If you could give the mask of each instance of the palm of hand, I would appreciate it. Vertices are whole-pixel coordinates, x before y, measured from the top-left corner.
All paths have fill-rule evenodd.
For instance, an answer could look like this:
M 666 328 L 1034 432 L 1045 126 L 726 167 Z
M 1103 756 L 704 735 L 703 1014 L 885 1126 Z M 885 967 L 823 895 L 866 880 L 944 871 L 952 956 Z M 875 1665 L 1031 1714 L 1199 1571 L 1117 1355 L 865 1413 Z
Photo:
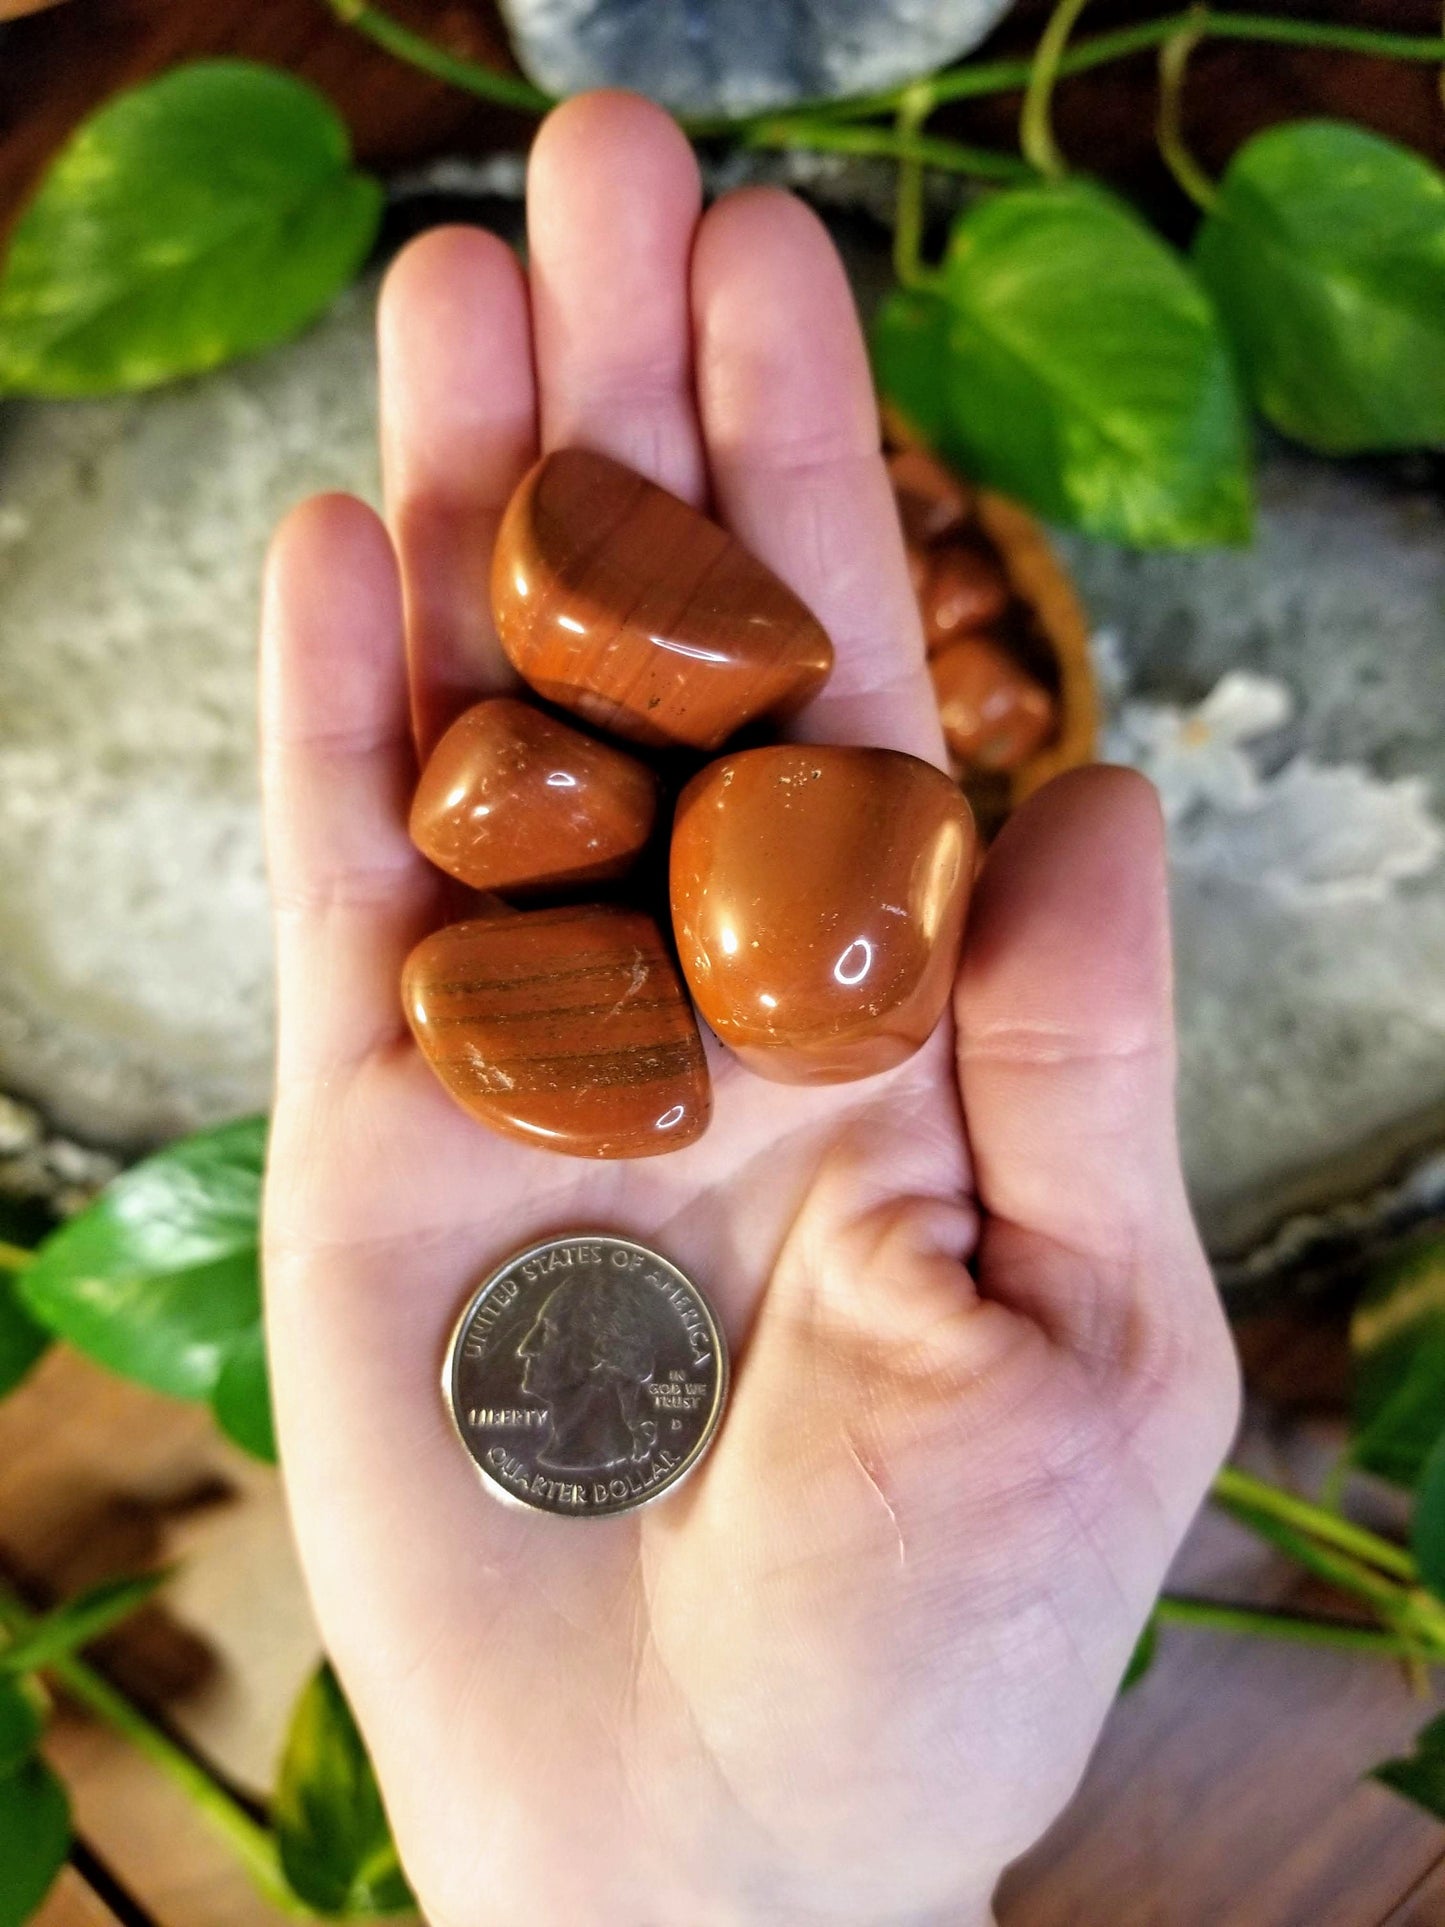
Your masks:
M 493 1921 L 523 1904 L 542 1922 L 981 1918 L 999 1869 L 1053 1817 L 1076 1779 L 1158 1582 L 1233 1422 L 1233 1366 L 1180 1187 L 1172 1133 L 1166 942 L 1156 818 L 1134 779 L 1099 771 L 1060 784 L 1011 825 L 981 879 L 960 978 L 957 1044 L 945 1026 L 906 1067 L 864 1084 L 809 1090 L 765 1084 L 713 1049 L 715 1119 L 701 1141 L 667 1158 L 592 1166 L 491 1137 L 451 1107 L 404 1035 L 395 986 L 405 949 L 443 914 L 439 890 L 401 829 L 411 760 L 395 571 L 385 534 L 360 506 L 331 499 L 299 510 L 277 539 L 268 592 L 265 759 L 281 973 L 281 1043 L 267 1207 L 267 1279 L 280 1426 L 293 1512 L 322 1627 L 371 1741 L 412 1881 L 438 1927 Z M 532 286 L 487 236 L 443 231 L 415 245 L 393 272 L 382 307 L 384 447 L 407 606 L 411 704 L 423 741 L 498 675 L 480 610 L 490 529 L 534 442 L 599 445 L 718 509 L 815 607 L 840 648 L 835 681 L 804 718 L 809 735 L 937 752 L 935 725 L 847 291 L 819 229 L 783 196 L 737 195 L 697 222 L 695 175 L 682 140 L 653 109 L 604 95 L 562 109 L 543 134 L 531 176 Z M 444 1341 L 469 1286 L 489 1263 L 535 1235 L 611 1229 L 657 1245 L 705 1286 L 736 1349 L 733 1399 L 705 1468 L 660 1507 L 581 1526 L 497 1507 L 455 1445 L 436 1388 Z

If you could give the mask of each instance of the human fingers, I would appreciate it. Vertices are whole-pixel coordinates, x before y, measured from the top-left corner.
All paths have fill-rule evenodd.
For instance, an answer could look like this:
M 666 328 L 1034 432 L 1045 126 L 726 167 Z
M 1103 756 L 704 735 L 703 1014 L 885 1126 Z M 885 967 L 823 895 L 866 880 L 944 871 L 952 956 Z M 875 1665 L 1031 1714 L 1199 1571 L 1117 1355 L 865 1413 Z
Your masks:
M 435 878 L 406 837 L 406 808 L 414 773 L 397 569 L 385 530 L 369 509 L 351 497 L 316 496 L 289 514 L 273 540 L 266 571 L 261 662 L 261 712 L 264 819 L 276 936 L 279 998 L 278 1081 L 327 1075 L 393 1043 L 405 1033 L 397 985 L 401 962 L 436 908 Z
M 705 469 L 693 398 L 688 266 L 700 205 L 700 179 L 690 145 L 670 116 L 636 95 L 605 91 L 578 96 L 550 114 L 535 140 L 528 168 L 528 235 L 535 345 L 544 447 L 581 445 L 612 456 L 699 505 L 705 496 Z
M 840 260 L 821 222 L 797 198 L 776 190 L 751 188 L 724 198 L 707 213 L 698 231 L 692 276 L 698 394 L 717 511 L 743 542 L 794 589 L 827 629 L 837 650 L 833 676 L 797 722 L 796 733 L 810 740 L 865 743 L 900 749 L 943 763 L 943 748 L 894 503 L 880 450 L 877 406 L 854 302 Z
M 1070 773 L 1047 786 L 1009 822 L 988 857 L 975 892 L 955 1002 L 960 1087 L 984 1224 L 978 1264 L 981 1290 L 1030 1316 L 1092 1368 L 1123 1375 L 1198 1419 L 1169 1472 L 1186 1496 L 1219 1458 L 1232 1428 L 1236 1393 L 1233 1352 L 1186 1198 L 1175 1125 L 1175 1054 L 1163 825 L 1153 788 L 1127 769 L 1097 768 Z
M 514 681 L 491 626 L 489 576 L 496 527 L 510 494 L 536 453 L 536 401 L 526 280 L 515 254 L 497 237 L 474 227 L 433 229 L 401 252 L 384 284 L 378 315 L 383 463 L 389 518 L 402 563 L 414 722 L 422 756 L 456 715 L 480 696 Z

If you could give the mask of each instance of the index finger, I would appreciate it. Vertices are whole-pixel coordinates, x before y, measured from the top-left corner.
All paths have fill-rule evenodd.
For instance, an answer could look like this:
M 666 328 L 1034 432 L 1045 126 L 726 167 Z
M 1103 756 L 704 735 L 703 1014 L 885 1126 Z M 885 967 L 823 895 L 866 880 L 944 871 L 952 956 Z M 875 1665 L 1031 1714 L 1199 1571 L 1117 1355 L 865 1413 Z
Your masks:
M 821 222 L 796 198 L 774 189 L 747 189 L 722 199 L 703 218 L 694 249 L 692 283 L 698 399 L 718 513 L 746 546 L 798 593 L 831 635 L 837 656 L 833 676 L 796 723 L 794 733 L 810 740 L 868 744 L 903 750 L 944 765 L 943 745 L 894 500 L 880 449 L 877 406 L 853 298 L 841 262 Z

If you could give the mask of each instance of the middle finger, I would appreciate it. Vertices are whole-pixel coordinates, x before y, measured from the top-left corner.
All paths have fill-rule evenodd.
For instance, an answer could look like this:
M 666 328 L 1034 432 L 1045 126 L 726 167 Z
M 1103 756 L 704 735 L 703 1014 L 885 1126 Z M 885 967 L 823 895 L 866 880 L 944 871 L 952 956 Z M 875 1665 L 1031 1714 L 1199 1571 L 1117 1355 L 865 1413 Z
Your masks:
M 537 136 L 528 167 L 528 215 L 533 325 L 544 449 L 578 444 L 609 455 L 699 506 L 706 500 L 706 469 L 694 398 L 688 285 L 690 256 L 702 201 L 697 166 L 686 138 L 662 109 L 626 93 L 598 92 L 577 98 L 553 112 Z

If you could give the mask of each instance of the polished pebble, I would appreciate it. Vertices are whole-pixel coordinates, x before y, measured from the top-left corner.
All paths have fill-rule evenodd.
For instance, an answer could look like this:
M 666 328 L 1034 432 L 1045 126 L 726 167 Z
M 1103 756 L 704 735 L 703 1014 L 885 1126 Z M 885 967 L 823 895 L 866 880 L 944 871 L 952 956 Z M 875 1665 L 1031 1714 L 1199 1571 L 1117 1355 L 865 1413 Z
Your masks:
M 712 750 L 754 718 L 790 714 L 816 692 L 832 669 L 833 650 L 826 634 L 802 602 L 727 532 L 679 499 L 605 456 L 578 448 L 547 455 L 523 480 L 507 509 L 497 538 L 492 575 L 493 613 L 505 652 L 530 687 L 598 727 L 645 745 Z
M 962 531 L 973 512 L 974 500 L 971 490 L 933 457 L 918 449 L 905 449 L 888 456 L 888 469 L 906 542 L 925 546 Z
M 1001 565 L 985 548 L 972 543 L 951 544 L 931 554 L 929 573 L 919 601 L 927 646 L 930 654 L 947 647 L 965 634 L 989 627 L 1003 618 L 1013 596 Z
M 697 1024 L 657 923 L 642 913 L 612 906 L 593 905 L 506 913 L 444 927 L 422 941 L 405 963 L 403 1001 L 419 1046 L 449 1094 L 477 1120 L 503 1133 L 570 1156 L 605 1159 L 646 1157 L 678 1149 L 700 1136 L 710 1118 L 710 1086 Z
M 671 899 L 682 966 L 699 1011 L 722 1039 L 755 1073 L 784 1082 L 827 1083 L 866 1077 L 903 1061 L 922 1045 L 939 1020 L 950 993 L 973 870 L 975 835 L 970 808 L 948 776 L 930 764 L 892 750 L 850 747 L 782 746 L 726 755 L 695 777 L 679 800 L 671 851 Z
M 625 873 L 651 837 L 661 791 L 657 776 L 633 756 L 599 741 L 513 697 L 495 697 L 476 704 L 453 723 L 435 747 L 417 787 L 410 818 L 412 841 L 434 864 L 462 882 L 480 890 L 521 893 L 616 878 Z
M 991 637 L 982 633 L 963 638 L 930 659 L 929 665 L 946 742 L 953 755 L 975 770 L 1005 772 L 1013 770 L 1042 747 L 1056 728 L 1056 707 L 1048 691 L 1030 675 Z

